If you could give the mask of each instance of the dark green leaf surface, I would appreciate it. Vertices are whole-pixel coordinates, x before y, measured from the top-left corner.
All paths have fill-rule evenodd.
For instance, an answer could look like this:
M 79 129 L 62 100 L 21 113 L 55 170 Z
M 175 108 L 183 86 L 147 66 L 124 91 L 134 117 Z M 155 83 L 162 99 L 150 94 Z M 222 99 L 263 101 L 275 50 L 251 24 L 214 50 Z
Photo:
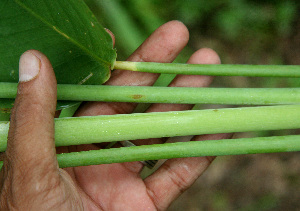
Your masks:
M 58 83 L 71 84 L 101 84 L 109 78 L 110 74 L 110 69 L 116 58 L 116 53 L 112 45 L 112 40 L 110 36 L 97 21 L 96 19 L 82 0 L 62 0 L 58 1 L 44 0 L 35 1 L 29 0 L 2 0 L 0 7 L 0 81 L 7 82 L 14 82 L 18 81 L 18 63 L 20 55 L 27 50 L 34 49 L 41 51 L 49 58 L 54 68 Z

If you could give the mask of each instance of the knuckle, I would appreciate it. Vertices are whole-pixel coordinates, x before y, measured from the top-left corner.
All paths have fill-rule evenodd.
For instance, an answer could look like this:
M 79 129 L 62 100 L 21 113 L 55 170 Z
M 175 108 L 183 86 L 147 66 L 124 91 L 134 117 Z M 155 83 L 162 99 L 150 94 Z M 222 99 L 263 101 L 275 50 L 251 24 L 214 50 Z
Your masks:
M 166 163 L 165 164 L 164 169 L 165 167 L 168 172 L 169 178 L 173 184 L 174 185 L 176 186 L 180 194 L 182 194 L 190 185 L 189 181 L 188 181 L 182 172 L 176 171 L 176 169 L 174 169 Z

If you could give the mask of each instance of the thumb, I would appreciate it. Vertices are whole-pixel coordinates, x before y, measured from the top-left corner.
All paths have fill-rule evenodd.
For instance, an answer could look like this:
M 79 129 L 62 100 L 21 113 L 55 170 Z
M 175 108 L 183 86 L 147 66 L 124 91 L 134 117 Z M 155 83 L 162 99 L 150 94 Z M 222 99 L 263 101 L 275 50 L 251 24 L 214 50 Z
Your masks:
M 8 137 L 8 144 L 6 152 L 6 160 L 14 172 L 26 173 L 30 172 L 30 176 L 43 178 L 48 172 L 57 172 L 58 166 L 56 158 L 54 139 L 54 117 L 56 106 L 56 79 L 51 65 L 46 56 L 39 52 L 34 50 L 26 51 L 21 57 L 19 64 L 19 82 L 18 91 L 11 117 L 11 122 Z M 30 178 L 34 180 L 39 178 Z

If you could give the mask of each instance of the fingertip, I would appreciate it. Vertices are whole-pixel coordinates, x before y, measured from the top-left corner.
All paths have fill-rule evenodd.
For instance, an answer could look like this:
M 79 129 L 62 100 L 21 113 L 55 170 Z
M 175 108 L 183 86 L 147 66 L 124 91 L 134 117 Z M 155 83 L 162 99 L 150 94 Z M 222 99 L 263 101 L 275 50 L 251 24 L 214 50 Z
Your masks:
M 166 34 L 166 40 L 169 40 L 173 42 L 180 43 L 184 46 L 188 43 L 189 39 L 189 33 L 188 29 L 182 22 L 177 20 L 173 20 L 166 23 L 157 29 L 157 31 L 159 31 L 164 34 Z
M 186 27 L 184 23 L 178 20 L 175 20 L 168 22 L 167 25 L 172 25 L 169 27 L 172 27 L 174 31 L 175 32 L 176 32 L 183 37 L 186 42 L 188 42 L 189 38 L 189 31 L 187 27 Z
M 178 21 L 171 21 L 164 24 L 154 31 L 151 36 L 147 38 L 143 44 L 128 58 L 129 61 L 146 62 L 172 62 L 186 45 L 189 39 L 189 32 L 186 26 L 182 22 Z
M 37 50 L 32 49 L 25 51 L 23 54 L 23 55 L 27 53 L 33 54 L 34 55 L 39 59 L 42 61 L 49 60 L 47 58 L 44 54 Z
M 19 82 L 28 82 L 32 80 L 37 77 L 40 71 L 41 66 L 41 62 L 39 58 L 35 56 L 32 52 L 28 51 L 27 51 L 21 55 L 19 62 Z
M 40 79 L 44 81 L 47 84 L 44 84 L 52 87 L 56 87 L 56 79 L 54 71 L 50 61 L 45 54 L 44 54 L 37 50 L 33 50 L 33 49 L 25 52 L 24 54 L 27 53 L 33 54 L 35 56 L 40 60 L 40 72 L 39 77 L 41 77 Z
M 201 49 L 200 49 L 193 54 L 188 61 L 188 63 L 203 64 L 220 64 L 221 62 L 219 55 L 213 50 L 209 48 L 203 48 Z
M 41 68 L 45 68 L 43 69 L 48 68 L 53 69 L 51 64 L 49 60 L 46 55 L 37 50 L 32 50 L 34 49 L 30 50 L 29 50 L 24 53 L 27 53 L 28 52 L 36 56 L 41 62 Z
M 210 76 L 194 75 L 178 75 L 172 82 L 169 86 L 186 87 L 205 87 L 209 86 L 213 79 L 214 78 Z M 221 62 L 219 57 L 217 53 L 213 50 L 209 48 L 202 48 L 194 53 L 189 59 L 187 63 L 192 64 L 220 64 Z

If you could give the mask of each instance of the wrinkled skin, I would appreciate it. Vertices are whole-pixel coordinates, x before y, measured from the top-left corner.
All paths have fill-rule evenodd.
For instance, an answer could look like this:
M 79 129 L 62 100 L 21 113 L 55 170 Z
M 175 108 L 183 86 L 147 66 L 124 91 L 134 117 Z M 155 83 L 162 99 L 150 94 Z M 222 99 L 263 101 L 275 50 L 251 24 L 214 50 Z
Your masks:
M 136 210 L 164 210 L 205 171 L 214 158 L 206 157 L 171 159 L 165 162 L 155 173 L 143 180 L 138 176 L 144 165 L 138 162 L 89 166 L 61 169 L 57 165 L 56 153 L 85 150 L 100 149 L 98 145 L 88 145 L 55 149 L 54 142 L 54 120 L 56 101 L 56 80 L 50 62 L 41 52 L 30 50 L 40 61 L 40 72 L 33 80 L 19 83 L 18 94 L 11 118 L 11 123 L 8 140 L 8 147 L 4 157 L 4 165 L 0 175 L 1 187 L 0 202 L 1 210 Z M 131 61 L 154 62 L 172 62 L 188 42 L 189 36 L 188 31 L 184 25 L 177 21 L 172 21 L 160 27 L 127 59 Z M 132 112 L 136 105 L 132 103 L 115 103 L 91 102 L 83 105 L 78 111 L 75 116 L 108 115 Z M 113 71 L 111 78 L 106 84 L 113 85 L 151 86 L 160 75 L 156 74 L 122 71 Z M 186 76 L 182 75 L 176 77 L 170 86 L 195 87 L 206 87 L 212 82 L 212 76 Z M 191 56 L 187 63 L 216 64 L 221 63 L 218 56 L 212 49 L 200 49 Z M 154 104 L 146 112 L 184 110 L 191 109 L 192 105 Z M 195 136 L 193 140 L 201 140 L 229 138 L 229 134 Z M 165 139 L 153 139 L 142 142 L 147 144 L 165 142 Z

